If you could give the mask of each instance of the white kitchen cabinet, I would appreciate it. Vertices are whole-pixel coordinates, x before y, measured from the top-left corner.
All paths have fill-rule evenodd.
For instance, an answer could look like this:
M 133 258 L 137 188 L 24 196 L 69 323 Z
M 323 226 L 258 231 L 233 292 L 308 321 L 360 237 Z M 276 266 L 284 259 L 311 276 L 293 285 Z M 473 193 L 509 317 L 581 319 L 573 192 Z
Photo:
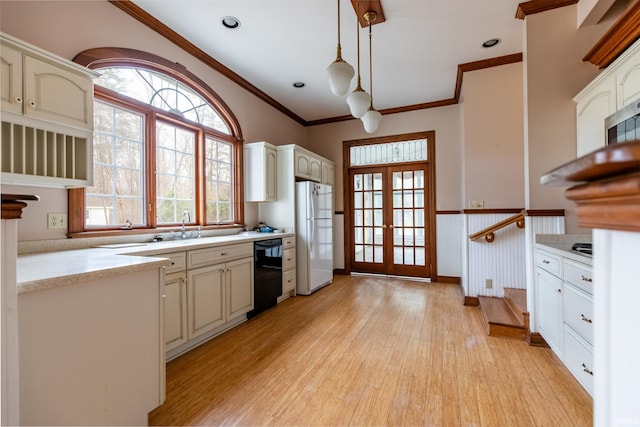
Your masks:
M 562 313 L 562 280 L 542 269 L 538 268 L 536 273 L 538 304 L 538 331 L 556 354 L 561 358 L 563 353 L 563 336 Z
M 281 301 L 291 296 L 295 296 L 296 292 L 296 259 L 295 236 L 292 236 L 283 238 L 283 248 L 282 267 L 283 273 L 282 282 L 283 295 L 278 299 Z
M 171 350 L 188 341 L 187 328 L 187 306 L 186 271 L 181 273 L 165 274 L 164 285 L 164 303 L 165 343 L 166 351 Z
M 554 352 L 589 393 L 593 396 L 593 349 L 594 323 L 592 267 L 586 257 L 559 250 L 553 253 L 537 248 L 535 253 L 537 297 L 537 329 Z
M 277 150 L 275 146 L 265 142 L 251 143 L 245 144 L 244 149 L 245 192 L 245 200 L 252 202 L 260 202 L 275 201 L 277 198 Z
M 93 155 L 93 79 L 97 74 L 77 64 L 49 53 L 5 34 L 0 34 L 1 86 L 0 94 L 2 113 L 2 159 L 1 168 L 3 182 L 22 185 L 36 185 L 60 187 L 78 187 L 91 185 L 93 177 L 92 169 Z
M 1 97 L 3 110 L 54 123 L 87 130 L 93 130 L 93 85 L 92 78 L 94 74 L 87 69 L 63 58 L 59 58 L 11 37 L 2 34 L 2 92 Z
M 188 314 L 189 319 L 188 334 L 188 339 L 193 339 L 225 323 L 224 293 L 224 283 L 226 271 L 226 264 L 219 264 L 211 266 L 195 269 L 187 272 Z
M 322 176 L 321 183 L 333 186 L 335 181 L 334 175 L 335 171 L 334 163 L 328 160 L 324 159 L 322 162 Z
M 576 103 L 577 133 L 577 158 L 606 146 L 606 141 L 604 121 L 609 116 L 640 97 L 640 40 L 638 40 L 604 70 L 590 83 L 573 98 Z
M 251 311 L 254 307 L 254 266 L 253 257 L 250 257 L 227 263 L 226 266 L 225 283 L 226 299 L 226 310 L 225 317 L 226 321 L 232 320 Z
M 297 146 L 296 145 L 294 152 L 295 176 L 301 178 L 321 182 L 322 178 L 322 158 L 314 153 Z

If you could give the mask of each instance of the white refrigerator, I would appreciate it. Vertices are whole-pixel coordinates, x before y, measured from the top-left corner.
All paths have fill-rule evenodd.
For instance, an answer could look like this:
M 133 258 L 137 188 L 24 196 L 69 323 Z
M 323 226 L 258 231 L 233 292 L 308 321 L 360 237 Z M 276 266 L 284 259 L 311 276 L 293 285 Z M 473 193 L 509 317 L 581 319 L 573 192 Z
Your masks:
M 333 221 L 332 190 L 331 186 L 308 181 L 296 182 L 296 265 L 297 275 L 296 280 L 297 294 L 308 295 L 319 288 L 332 282 L 333 276 L 333 232 L 332 225 Z

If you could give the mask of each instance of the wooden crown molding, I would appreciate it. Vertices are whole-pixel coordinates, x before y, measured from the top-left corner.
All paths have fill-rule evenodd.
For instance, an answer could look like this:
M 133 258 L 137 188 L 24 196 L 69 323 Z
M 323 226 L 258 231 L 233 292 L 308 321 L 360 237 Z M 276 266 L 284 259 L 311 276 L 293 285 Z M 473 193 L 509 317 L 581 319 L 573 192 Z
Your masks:
M 633 43 L 640 37 L 640 0 L 634 0 L 627 9 L 582 59 L 595 65 L 600 69 L 607 67 L 610 64 Z
M 356 120 L 350 115 L 339 116 L 310 121 L 306 121 L 212 57 L 135 4 L 130 0 L 109 0 L 109 2 L 176 45 L 257 97 L 305 127 L 351 120 Z M 460 96 L 463 72 L 471 71 L 503 65 L 522 61 L 522 53 L 507 55 L 458 65 L 458 71 L 453 98 L 379 110 L 382 115 L 401 113 L 458 104 Z M 384 14 L 379 0 L 351 0 L 354 9 L 357 13 L 358 7 L 356 3 L 360 3 L 359 9 L 375 10 L 378 14 L 377 23 L 384 22 Z
M 522 20 L 526 18 L 526 16 L 539 13 L 550 10 L 571 5 L 578 3 L 578 0 L 533 0 L 525 2 L 519 4 L 516 11 L 515 17 Z

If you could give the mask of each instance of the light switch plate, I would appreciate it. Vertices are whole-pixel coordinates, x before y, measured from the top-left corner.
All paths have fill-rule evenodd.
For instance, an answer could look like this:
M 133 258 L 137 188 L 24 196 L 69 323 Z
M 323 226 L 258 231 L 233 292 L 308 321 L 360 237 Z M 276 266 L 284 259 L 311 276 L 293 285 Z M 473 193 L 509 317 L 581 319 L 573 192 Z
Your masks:
M 480 200 L 481 201 L 469 201 L 469 208 L 472 209 L 483 209 L 484 207 L 484 201 Z
M 47 229 L 67 229 L 67 213 L 47 213 Z

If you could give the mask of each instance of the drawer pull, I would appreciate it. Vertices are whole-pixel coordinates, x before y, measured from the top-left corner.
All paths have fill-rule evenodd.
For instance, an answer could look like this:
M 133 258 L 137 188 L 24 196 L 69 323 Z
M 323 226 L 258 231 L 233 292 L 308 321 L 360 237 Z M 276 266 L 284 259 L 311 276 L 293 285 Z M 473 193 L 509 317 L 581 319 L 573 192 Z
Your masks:
M 586 317 L 582 314 L 580 316 L 581 320 L 587 323 L 592 323 L 592 320 Z
M 224 256 L 226 256 L 230 254 L 227 252 L 223 252 L 219 255 Z
M 290 279 L 286 282 L 289 283 L 293 282 L 292 281 L 292 279 Z
M 543 259 L 542 263 L 544 264 L 548 264 L 551 262 L 545 259 Z
M 175 265 L 175 262 L 173 261 L 172 260 L 170 265 L 173 266 Z
M 592 279 L 583 275 L 581 275 L 581 280 L 587 282 L 591 283 L 592 281 Z
M 287 261 L 291 261 L 292 259 L 291 258 L 287 258 Z
M 589 370 L 585 364 L 584 363 L 580 366 L 582 367 L 583 371 L 592 376 L 593 376 L 593 371 Z
M 561 289 L 559 288 L 557 289 L 556 290 L 557 293 L 561 293 Z

